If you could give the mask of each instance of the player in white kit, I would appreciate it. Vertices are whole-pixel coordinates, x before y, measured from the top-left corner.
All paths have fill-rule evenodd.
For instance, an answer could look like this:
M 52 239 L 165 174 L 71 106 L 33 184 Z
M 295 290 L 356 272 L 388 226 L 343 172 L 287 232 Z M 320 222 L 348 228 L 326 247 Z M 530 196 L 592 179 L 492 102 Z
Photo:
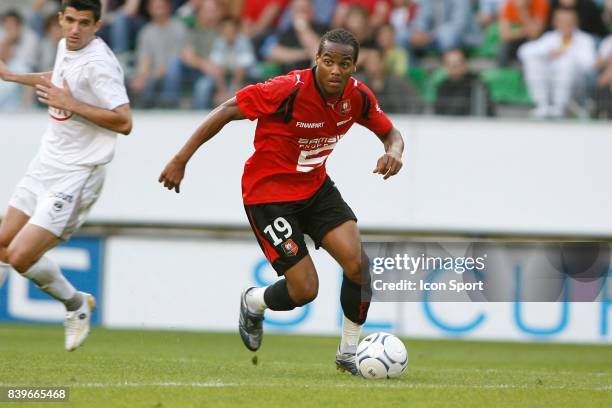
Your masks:
M 0 60 L 0 79 L 35 87 L 39 102 L 49 106 L 49 124 L 43 136 L 39 152 L 30 164 L 26 174 L 16 188 L 0 226 L 0 267 L 8 265 L 66 306 L 65 327 L 65 346 L 68 351 L 76 349 L 85 339 L 89 331 L 90 317 L 96 301 L 90 294 L 77 291 L 63 275 L 57 264 L 44 253 L 70 237 L 81 225 L 100 193 L 104 180 L 105 166 L 113 157 L 117 133 L 127 134 L 131 132 L 132 122 L 129 102 L 124 84 L 124 75 L 119 63 L 107 45 L 94 35 L 101 26 L 101 0 L 63 0 L 59 18 L 64 37 L 59 44 L 53 72 L 28 74 L 13 74 Z

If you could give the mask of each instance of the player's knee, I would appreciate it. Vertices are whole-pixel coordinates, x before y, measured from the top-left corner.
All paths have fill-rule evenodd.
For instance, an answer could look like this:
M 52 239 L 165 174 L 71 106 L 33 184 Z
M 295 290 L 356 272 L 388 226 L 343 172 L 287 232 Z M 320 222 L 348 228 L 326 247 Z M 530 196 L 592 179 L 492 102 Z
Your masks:
M 22 250 L 18 248 L 9 247 L 6 252 L 6 263 L 10 264 L 14 269 L 20 273 L 24 273 L 31 267 L 33 263 L 31 257 L 27 252 Z
M 302 285 L 295 292 L 292 297 L 297 306 L 302 306 L 307 304 L 313 301 L 317 297 L 318 293 L 318 281 L 311 281 L 313 282 L 308 282 Z
M 344 274 L 352 281 L 361 284 L 363 276 L 367 276 L 368 270 L 368 264 L 369 262 L 367 257 L 364 253 L 360 253 L 353 256 L 347 261 L 343 263 Z

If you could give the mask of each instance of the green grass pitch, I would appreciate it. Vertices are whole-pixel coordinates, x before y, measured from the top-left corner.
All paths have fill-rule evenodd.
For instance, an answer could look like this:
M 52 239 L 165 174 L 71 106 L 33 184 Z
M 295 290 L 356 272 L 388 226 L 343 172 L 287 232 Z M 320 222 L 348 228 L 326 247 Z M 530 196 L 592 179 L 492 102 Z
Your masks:
M 237 334 L 231 334 L 112 330 L 94 328 L 84 347 L 72 353 L 63 352 L 63 330 L 60 326 L 0 325 L 0 386 L 65 386 L 70 388 L 70 403 L 0 403 L 0 407 L 58 406 L 91 407 L 204 407 L 208 406 L 289 407 L 332 407 L 341 406 L 362 407 L 475 406 L 492 407 L 513 406 L 572 407 L 612 407 L 612 346 L 501 343 L 497 342 L 439 341 L 404 339 L 409 352 L 409 368 L 401 378 L 393 380 L 370 381 L 335 371 L 334 357 L 338 339 L 329 337 L 266 335 L 255 367 L 251 361 L 252 354 L 243 347 Z

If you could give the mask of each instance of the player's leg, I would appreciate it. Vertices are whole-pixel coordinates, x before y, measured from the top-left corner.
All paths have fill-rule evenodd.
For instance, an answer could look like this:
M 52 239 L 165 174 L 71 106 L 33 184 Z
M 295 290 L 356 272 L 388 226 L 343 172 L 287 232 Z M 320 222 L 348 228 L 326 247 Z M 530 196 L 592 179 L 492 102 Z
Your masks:
M 65 305 L 67 312 L 65 318 L 65 346 L 68 351 L 72 351 L 82 344 L 89 332 L 89 324 L 91 312 L 95 307 L 95 301 L 91 295 L 79 291 L 65 278 L 56 262 L 45 253 L 63 241 L 53 233 L 37 225 L 27 223 L 17 235 L 8 247 L 8 260 L 11 266 L 25 278 L 29 279 L 33 282 L 42 290 Z
M 19 232 L 8 247 L 8 263 L 24 277 L 33 281 L 39 288 L 66 305 L 68 311 L 78 310 L 83 301 L 82 296 L 78 294 L 76 289 L 72 286 L 62 274 L 58 265 L 44 254 L 59 244 L 62 240 L 47 230 L 37 225 L 27 224 Z
M 245 346 L 254 352 L 260 347 L 263 334 L 263 316 L 266 309 L 278 311 L 288 311 L 311 302 L 318 294 L 318 277 L 313 263 L 308 253 L 298 218 L 295 214 L 300 203 L 285 203 L 283 204 L 264 204 L 245 207 L 249 221 L 264 254 L 277 273 L 279 277 L 284 277 L 273 284 L 266 287 L 253 287 L 244 291 L 241 298 L 241 311 L 239 323 L 239 330 Z
M 68 311 L 78 310 L 83 302 L 83 298 L 62 274 L 57 264 L 45 254 L 60 243 L 67 240 L 83 221 L 92 204 L 96 201 L 104 179 L 104 169 L 98 167 L 78 169 L 67 172 L 57 170 L 41 164 L 34 160 L 27 174 L 11 200 L 11 205 L 32 215 L 27 223 L 12 240 L 7 251 L 8 261 L 14 269 L 24 277 L 31 280 L 44 291 L 65 304 Z
M 328 232 L 323 238 L 321 243 L 323 248 L 340 264 L 343 270 L 343 277 L 341 289 L 340 300 L 343 311 L 342 335 L 336 358 L 336 363 L 339 368 L 347 370 L 353 374 L 357 373 L 354 359 L 362 328 L 367 318 L 370 303 L 369 290 L 369 280 L 368 259 L 362 249 L 360 234 L 355 221 L 349 220 Z
M 258 313 L 262 313 L 267 309 L 278 311 L 288 311 L 307 304 L 313 301 L 317 297 L 319 284 L 317 272 L 310 256 L 307 255 L 296 264 L 283 273 L 284 278 L 279 280 L 273 284 L 266 287 L 254 288 L 247 292 L 247 303 L 250 310 Z
M 313 198 L 312 203 L 308 208 L 305 223 L 305 232 L 311 236 L 317 248 L 322 247 L 343 267 L 343 277 L 340 298 L 344 315 L 342 337 L 336 358 L 337 367 L 349 371 L 353 374 L 357 373 L 355 362 L 355 353 L 361 331 L 361 327 L 366 319 L 369 306 L 369 297 L 361 298 L 363 294 L 369 295 L 368 263 L 361 246 L 361 238 L 356 223 L 357 219 L 355 215 L 331 180 L 327 178 L 323 185 Z M 368 290 L 362 294 L 362 287 Z
M 28 221 L 30 217 L 18 209 L 9 206 L 0 224 L 0 286 L 1 288 L 9 273 L 8 255 L 7 253 L 9 245 L 17 234 Z
M 10 265 L 8 265 L 8 247 L 20 230 L 26 225 L 36 208 L 37 196 L 37 191 L 41 190 L 41 182 L 33 175 L 39 162 L 35 158 L 30 164 L 27 172 L 16 187 L 9 201 L 8 207 L 0 226 L 0 287 L 10 271 Z
M 36 189 L 38 198 L 33 212 L 28 224 L 21 229 L 8 247 L 8 261 L 24 277 L 33 281 L 39 288 L 64 304 L 67 311 L 65 317 L 65 346 L 68 351 L 72 351 L 82 344 L 89 332 L 91 314 L 95 306 L 95 299 L 89 294 L 78 291 L 63 275 L 58 264 L 45 253 L 63 241 L 67 241 L 83 222 L 90 209 L 99 196 L 103 184 L 105 172 L 103 167 L 86 167 L 65 172 L 40 166 L 35 173 L 40 181 L 42 188 Z
M 319 284 L 316 270 L 310 256 L 306 255 L 293 266 L 283 273 L 285 277 L 266 287 L 252 287 L 244 291 L 241 298 L 241 312 L 239 326 L 241 336 L 246 347 L 252 351 L 256 351 L 261 345 L 263 333 L 263 317 L 266 309 L 277 311 L 289 311 L 313 301 L 317 297 Z

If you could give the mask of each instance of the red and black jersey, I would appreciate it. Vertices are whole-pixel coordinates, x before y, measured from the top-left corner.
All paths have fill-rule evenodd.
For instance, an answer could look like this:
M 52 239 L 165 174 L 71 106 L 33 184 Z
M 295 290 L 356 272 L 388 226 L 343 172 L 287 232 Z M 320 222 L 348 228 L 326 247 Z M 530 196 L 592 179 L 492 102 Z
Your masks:
M 322 185 L 326 176 L 325 161 L 336 145 L 356 121 L 378 135 L 386 135 L 392 128 L 391 122 L 380 108 L 371 90 L 354 78 L 349 79 L 341 97 L 334 100 L 326 100 L 316 82 L 315 68 L 293 71 L 286 75 L 273 78 L 266 82 L 248 86 L 239 91 L 236 96 L 240 111 L 250 120 L 258 119 L 254 142 L 255 152 L 246 162 L 242 179 L 243 200 L 246 205 L 277 202 L 297 201 L 311 197 Z

